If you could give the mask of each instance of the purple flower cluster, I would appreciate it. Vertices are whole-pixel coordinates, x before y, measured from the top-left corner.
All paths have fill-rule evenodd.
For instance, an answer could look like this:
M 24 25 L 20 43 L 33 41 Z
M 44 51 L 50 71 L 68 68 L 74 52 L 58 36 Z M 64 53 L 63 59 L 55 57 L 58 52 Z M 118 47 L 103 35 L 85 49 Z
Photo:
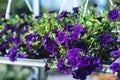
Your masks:
M 5 33 L 9 30 L 12 30 L 10 31 L 14 32 L 18 33 L 18 31 L 16 27 L 14 26 L 12 26 L 8 24 L 7 23 L 4 27 L 4 28 L 0 33 L 0 34 L 4 34 Z
M 28 32 L 29 28 L 30 25 L 26 22 L 20 25 L 22 27 L 20 31 L 21 33 L 25 33 Z
M 79 68 L 72 73 L 73 77 L 73 78 L 82 80 L 86 80 L 86 77 L 90 74 L 88 73 L 92 71 L 88 70 L 87 70 L 83 68 Z M 90 69 L 90 68 L 89 67 L 89 69 Z
M 60 22 L 60 19 L 67 16 L 68 12 L 66 11 L 64 11 L 60 13 L 57 17 L 57 21 Z
M 84 28 L 83 29 L 82 25 L 78 24 L 75 24 L 72 28 L 72 33 L 68 35 L 68 37 L 71 41 L 78 40 L 78 38 L 81 33 L 85 33 L 86 32 Z
M 59 59 L 57 66 L 57 71 L 60 72 L 64 73 L 65 74 L 69 74 L 71 70 L 70 68 L 66 66 L 63 60 L 64 59 Z
M 16 36 L 13 40 L 14 43 L 17 47 L 18 45 L 18 44 L 22 42 L 22 39 L 21 41 L 20 36 Z
M 33 34 L 31 33 L 25 36 L 26 45 L 26 47 L 30 53 L 31 46 L 30 48 L 30 42 L 31 42 L 35 41 L 38 36 L 38 34 L 36 33 Z
M 73 26 L 67 23 L 64 23 L 64 30 L 68 32 L 71 32 L 72 30 L 72 28 Z
M 7 55 L 7 57 L 8 57 L 10 61 L 14 62 L 14 61 L 18 59 L 16 58 L 26 58 L 28 56 L 26 54 L 22 53 L 18 53 L 17 49 L 18 48 L 14 46 L 12 47 L 11 47 Z
M 119 13 L 118 9 L 112 9 L 114 10 L 110 10 L 108 13 L 108 19 L 114 22 L 117 20 Z
M 94 56 L 90 58 L 85 56 L 83 56 L 80 61 L 80 63 L 79 68 L 72 73 L 73 77 L 73 78 L 82 80 L 86 80 L 86 77 L 91 74 L 92 71 L 97 70 L 101 68 L 100 58 L 94 57 Z
M 119 44 L 120 42 L 120 36 L 118 36 L 117 41 Z
M 74 13 L 78 13 L 78 9 L 80 9 L 78 7 L 74 7 L 73 10 Z
M 101 46 L 109 46 L 110 42 L 111 44 L 112 38 L 109 34 L 105 33 L 104 33 L 102 34 L 98 37 L 98 41 L 99 41 Z
M 111 56 L 116 57 L 120 57 L 120 49 L 112 51 L 110 53 Z
M 110 69 L 114 71 L 112 72 L 120 72 L 120 57 L 118 58 L 110 65 Z
M 67 36 L 63 31 L 59 31 L 57 35 L 56 40 L 57 44 L 61 44 L 65 42 L 67 37 Z
M 11 47 L 7 55 L 9 59 L 9 60 L 13 62 L 13 61 L 17 60 L 17 56 L 16 58 L 17 54 L 17 47 L 13 46 L 14 47 Z
M 5 55 L 7 53 L 6 50 L 8 47 L 8 42 L 2 42 L 0 45 L 0 50 L 2 53 L 2 55 Z
M 44 47 L 44 48 L 47 52 L 54 53 L 55 51 L 56 46 L 58 46 L 51 40 L 46 41 L 43 45 Z
M 31 33 L 25 36 L 25 38 L 26 43 L 27 43 L 31 42 L 35 40 L 37 36 L 34 36 L 36 35 Z
M 80 66 L 80 61 L 79 57 L 80 53 L 80 49 L 78 48 L 74 48 L 67 51 L 67 53 L 68 65 L 73 68 L 78 68 L 79 64 Z
M 46 34 L 42 37 L 43 45 L 44 48 L 47 52 L 52 53 L 53 56 L 57 54 L 57 52 L 55 50 L 57 46 L 57 45 L 51 38 L 50 40 L 49 33 L 48 33 Z

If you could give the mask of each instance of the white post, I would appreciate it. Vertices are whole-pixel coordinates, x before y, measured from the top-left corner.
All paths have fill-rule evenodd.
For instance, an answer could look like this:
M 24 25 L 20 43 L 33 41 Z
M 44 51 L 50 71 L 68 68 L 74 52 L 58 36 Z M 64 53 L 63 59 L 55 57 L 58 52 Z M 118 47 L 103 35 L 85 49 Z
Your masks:
M 25 0 L 26 3 L 30 11 L 31 12 L 32 12 L 32 8 L 28 0 Z
M 63 0 L 62 4 L 59 11 L 59 15 L 61 13 L 63 9 L 66 2 L 66 0 Z
M 8 3 L 6 11 L 5 19 L 9 19 L 10 15 L 10 9 L 12 0 L 8 0 Z
M 112 0 L 109 0 L 110 4 L 113 5 L 113 4 Z
M 33 0 L 33 17 L 35 20 L 35 17 L 40 15 L 39 10 L 39 0 Z
M 87 0 L 85 6 L 83 16 L 84 17 L 86 13 L 87 8 L 89 0 Z

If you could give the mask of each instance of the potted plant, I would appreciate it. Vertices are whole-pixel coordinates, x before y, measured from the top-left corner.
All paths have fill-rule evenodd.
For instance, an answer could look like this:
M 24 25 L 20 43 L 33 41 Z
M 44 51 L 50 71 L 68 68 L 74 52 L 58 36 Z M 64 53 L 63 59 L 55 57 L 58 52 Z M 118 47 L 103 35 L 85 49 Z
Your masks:
M 117 8 L 117 5 L 115 5 L 111 7 L 109 11 L 104 11 L 99 14 L 96 14 L 95 11 L 96 6 L 91 7 L 84 17 L 83 16 L 83 8 L 74 7 L 73 10 L 74 13 L 70 13 L 66 11 L 63 11 L 63 12 L 59 14 L 55 11 L 51 11 L 47 14 L 45 13 L 44 12 L 42 16 L 38 16 L 37 15 L 36 20 L 33 20 L 31 16 L 23 15 L 12 17 L 8 20 L 5 19 L 1 17 L 0 34 L 0 50 L 1 56 L 3 56 L 8 57 L 10 61 L 14 62 L 19 58 L 24 58 L 41 59 L 46 58 L 48 59 L 45 66 L 45 71 L 49 71 L 48 70 L 53 67 L 56 67 L 58 72 L 62 72 L 66 74 L 72 73 L 73 77 L 73 78 L 78 79 L 85 80 L 87 76 L 88 75 L 89 75 L 94 71 L 101 69 L 103 64 L 105 64 L 110 65 L 110 69 L 114 72 L 118 72 L 119 74 L 120 68 L 120 61 L 119 63 L 120 57 L 120 52 L 119 47 L 120 39 L 119 35 L 120 17 L 120 12 Z

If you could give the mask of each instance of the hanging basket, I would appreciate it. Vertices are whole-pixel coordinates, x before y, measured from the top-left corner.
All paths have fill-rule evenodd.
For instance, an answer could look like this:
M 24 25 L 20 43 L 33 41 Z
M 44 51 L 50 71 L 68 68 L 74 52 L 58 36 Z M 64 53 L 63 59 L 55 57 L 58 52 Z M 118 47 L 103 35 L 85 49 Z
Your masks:
M 51 68 L 56 68 L 58 72 L 61 72 L 65 74 L 70 74 L 71 72 L 73 76 L 74 77 L 72 78 L 85 80 L 87 76 L 91 74 L 92 72 L 97 71 L 95 72 L 115 73 L 115 74 L 119 72 L 120 62 L 119 64 L 120 51 L 119 49 L 120 37 L 118 26 L 120 26 L 120 11 L 118 11 L 117 6 L 117 5 L 111 7 L 109 11 L 102 11 L 101 14 L 96 14 L 95 11 L 96 7 L 94 6 L 88 9 L 87 11 L 87 7 L 89 0 L 88 0 L 82 4 L 83 6 L 79 8 L 75 6 L 73 9 L 72 13 L 65 10 L 60 9 L 62 12 L 59 13 L 55 11 L 51 11 L 48 13 L 43 13 L 43 15 L 39 16 L 38 16 L 34 20 L 32 16 L 25 15 L 12 17 L 11 17 L 7 20 L 1 16 L 0 21 L 1 21 L 0 26 L 0 51 L 1 55 L 0 59 L 0 63 L 5 64 L 15 65 L 28 66 L 44 67 L 45 65 L 45 71 L 47 71 Z

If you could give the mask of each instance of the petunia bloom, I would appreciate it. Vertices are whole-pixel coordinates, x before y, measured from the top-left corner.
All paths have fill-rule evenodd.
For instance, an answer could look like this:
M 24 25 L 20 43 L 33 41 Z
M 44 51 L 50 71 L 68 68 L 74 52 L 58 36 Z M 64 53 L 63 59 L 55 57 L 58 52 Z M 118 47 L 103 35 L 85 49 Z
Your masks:
M 71 56 L 74 57 L 78 57 L 80 54 L 80 49 L 78 48 L 72 48 L 74 49 L 69 49 L 67 52 L 67 57 Z
M 120 72 L 120 57 L 118 58 L 110 65 L 110 69 L 114 71 L 112 72 Z
M 74 13 L 78 13 L 78 9 L 80 9 L 78 7 L 74 7 L 73 10 Z
M 26 22 L 20 25 L 21 27 L 21 31 L 19 32 L 24 33 L 28 32 L 29 28 L 30 25 Z
M 7 56 L 9 59 L 9 60 L 13 62 L 13 61 L 17 60 L 17 47 L 13 46 L 14 47 L 11 47 L 7 55 Z
M 118 11 L 119 13 L 118 9 L 112 9 L 114 10 L 110 10 L 108 13 L 108 19 L 114 22 L 117 20 L 118 16 Z
M 98 37 L 98 41 L 99 41 L 101 46 L 109 46 L 110 42 L 111 44 L 112 38 L 109 34 L 105 33 L 104 33 L 102 34 Z
M 7 39 L 8 43 L 9 42 L 13 41 L 13 36 L 8 36 Z
M 66 17 L 66 16 L 68 12 L 66 11 L 62 11 L 57 17 L 57 21 L 60 22 L 60 19 L 64 17 Z
M 17 46 L 18 46 L 18 44 L 22 42 L 22 41 L 19 35 L 17 36 L 13 39 L 14 44 Z
M 110 53 L 111 56 L 116 57 L 120 57 L 120 49 L 112 51 Z
M 47 52 L 54 53 L 57 46 L 52 40 L 48 40 L 47 42 L 43 44 L 44 48 Z
M 72 29 L 72 33 L 76 34 L 77 35 L 78 35 L 83 32 L 84 32 L 84 29 L 82 25 L 80 24 L 75 24 Z
M 88 73 L 88 71 L 82 68 L 79 68 L 72 73 L 73 77 L 73 78 L 82 80 L 86 80 Z
M 70 69 L 70 68 L 66 66 L 63 60 L 59 60 L 57 66 L 57 71 L 60 72 L 64 73 L 65 74 L 69 74 L 71 70 Z
M 119 43 L 120 43 L 120 37 L 119 35 L 116 41 Z
M 72 33 L 68 35 L 68 39 L 71 41 L 73 41 L 78 40 L 79 36 L 78 34 Z
M 67 36 L 63 31 L 59 31 L 57 35 L 56 40 L 57 44 L 61 44 L 64 43 L 67 37 Z
M 16 53 L 18 54 L 17 57 L 20 58 L 26 58 L 28 56 L 26 54 L 19 52 L 20 53 Z

